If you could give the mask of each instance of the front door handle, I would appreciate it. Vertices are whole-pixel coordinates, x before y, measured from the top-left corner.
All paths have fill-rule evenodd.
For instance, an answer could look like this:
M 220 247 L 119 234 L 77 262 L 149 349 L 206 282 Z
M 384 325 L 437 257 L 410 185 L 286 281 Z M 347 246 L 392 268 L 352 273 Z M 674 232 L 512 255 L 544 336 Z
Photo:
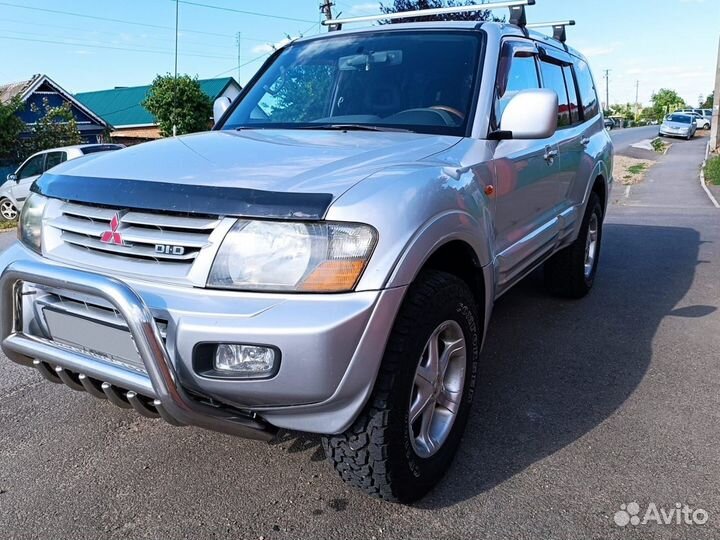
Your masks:
M 587 146 L 590 142 L 590 140 L 588 137 L 584 136 L 583 136 L 580 141 L 583 146 Z
M 553 149 L 549 146 L 546 146 L 545 148 L 544 159 L 549 163 L 547 164 L 552 164 L 555 158 L 558 154 L 558 150 L 557 149 Z

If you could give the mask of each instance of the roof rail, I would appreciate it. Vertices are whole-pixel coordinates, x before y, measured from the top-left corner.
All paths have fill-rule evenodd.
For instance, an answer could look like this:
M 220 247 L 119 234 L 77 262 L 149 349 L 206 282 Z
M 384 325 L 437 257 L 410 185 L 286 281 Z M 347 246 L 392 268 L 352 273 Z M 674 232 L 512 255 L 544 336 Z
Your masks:
M 559 21 L 527 24 L 526 28 L 530 29 L 543 28 L 553 28 L 553 38 L 565 44 L 567 38 L 566 33 L 566 26 L 575 26 L 575 20 L 567 20 L 565 21 Z
M 521 26 L 526 26 L 525 6 L 535 5 L 535 0 L 513 0 L 511 1 L 489 2 L 488 3 L 409 11 L 365 16 L 343 19 L 333 19 L 323 20 L 322 24 L 329 27 L 329 31 L 340 30 L 343 24 L 350 24 L 368 22 L 373 22 L 383 20 L 398 20 L 402 19 L 459 13 L 488 10 L 502 8 L 510 8 L 510 24 Z

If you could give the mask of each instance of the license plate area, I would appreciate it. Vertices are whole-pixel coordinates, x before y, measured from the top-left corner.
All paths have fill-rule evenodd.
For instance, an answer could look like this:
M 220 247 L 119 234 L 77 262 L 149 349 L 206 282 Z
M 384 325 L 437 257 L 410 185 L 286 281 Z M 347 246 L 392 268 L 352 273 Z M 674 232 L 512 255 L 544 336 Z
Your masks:
M 23 333 L 43 340 L 58 348 L 82 354 L 96 361 L 110 364 L 147 377 L 147 371 L 124 318 L 117 309 L 103 299 L 73 291 L 53 288 L 25 282 L 22 289 L 22 308 L 19 310 Z M 159 328 L 163 322 L 155 320 Z M 163 338 L 166 326 L 163 326 Z
M 129 331 L 113 326 L 63 312 L 46 306 L 42 311 L 50 339 L 58 344 L 75 349 L 103 360 L 142 373 L 146 373 L 145 367 Z

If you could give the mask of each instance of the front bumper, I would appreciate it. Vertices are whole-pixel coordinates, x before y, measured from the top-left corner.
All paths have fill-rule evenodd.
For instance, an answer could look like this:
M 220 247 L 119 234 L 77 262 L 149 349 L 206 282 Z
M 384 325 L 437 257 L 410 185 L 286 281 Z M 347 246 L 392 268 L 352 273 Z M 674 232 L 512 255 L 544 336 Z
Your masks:
M 672 129 L 660 128 L 659 133 L 665 136 L 674 137 L 678 137 L 685 138 L 692 133 L 689 131 L 682 132 L 676 129 Z
M 172 423 L 186 424 L 253 438 L 269 438 L 276 427 L 323 433 L 337 433 L 347 428 L 363 407 L 373 386 L 389 332 L 404 293 L 404 288 L 333 295 L 287 295 L 214 291 L 111 277 L 51 263 L 16 243 L 0 256 L 1 341 L 4 352 L 17 363 L 55 370 L 72 388 L 89 379 L 129 391 L 129 395 L 121 397 L 132 405 L 148 405 Z M 117 311 L 125 322 L 147 373 L 143 374 L 110 364 L 80 350 L 62 347 L 22 331 L 23 315 L 22 283 L 62 290 L 98 299 Z M 263 344 L 278 348 L 282 357 L 278 373 L 268 380 L 209 379 L 193 369 L 193 352 L 197 344 L 221 342 Z M 166 336 L 160 336 L 157 320 L 167 321 Z

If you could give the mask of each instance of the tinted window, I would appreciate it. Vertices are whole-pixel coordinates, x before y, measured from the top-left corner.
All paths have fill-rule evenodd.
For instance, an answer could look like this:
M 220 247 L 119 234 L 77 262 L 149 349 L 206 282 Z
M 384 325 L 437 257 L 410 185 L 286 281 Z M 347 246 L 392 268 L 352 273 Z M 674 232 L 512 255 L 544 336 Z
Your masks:
M 665 119 L 671 122 L 686 123 L 691 123 L 693 119 L 692 117 L 686 114 L 672 114 L 674 115 L 670 115 Z
M 584 119 L 588 120 L 599 114 L 599 103 L 596 91 L 590 70 L 587 64 L 581 60 L 577 60 L 575 64 L 575 73 L 577 78 Z
M 45 171 L 67 160 L 67 156 L 65 152 L 51 152 L 47 154 L 45 169 Z
M 31 158 L 20 170 L 17 175 L 18 179 L 21 179 L 42 174 L 43 170 L 44 162 L 45 158 L 45 154 L 41 154 Z
M 565 65 L 563 68 L 563 73 L 566 87 L 568 92 L 570 115 L 572 123 L 577 123 L 579 120 L 578 100 L 575 79 L 571 65 Z
M 125 146 L 121 145 L 113 145 L 109 144 L 107 145 L 100 145 L 82 148 L 81 150 L 84 155 L 100 152 L 102 152 L 122 149 Z
M 499 121 L 507 104 L 516 93 L 523 89 L 540 88 L 535 55 L 528 52 L 515 52 L 512 44 L 506 43 L 501 57 L 496 84 L 495 120 Z
M 554 90 L 558 96 L 558 127 L 565 127 L 571 124 L 570 110 L 567 92 L 564 79 L 563 70 L 560 65 L 548 62 L 543 60 L 540 64 L 543 81 L 543 87 L 549 89 Z
M 296 43 L 284 49 L 235 106 L 222 129 L 282 128 L 289 129 L 329 128 L 331 124 L 348 124 L 376 127 L 400 128 L 420 132 L 464 135 L 471 110 L 483 36 L 475 32 L 378 31 L 364 34 L 348 34 Z

